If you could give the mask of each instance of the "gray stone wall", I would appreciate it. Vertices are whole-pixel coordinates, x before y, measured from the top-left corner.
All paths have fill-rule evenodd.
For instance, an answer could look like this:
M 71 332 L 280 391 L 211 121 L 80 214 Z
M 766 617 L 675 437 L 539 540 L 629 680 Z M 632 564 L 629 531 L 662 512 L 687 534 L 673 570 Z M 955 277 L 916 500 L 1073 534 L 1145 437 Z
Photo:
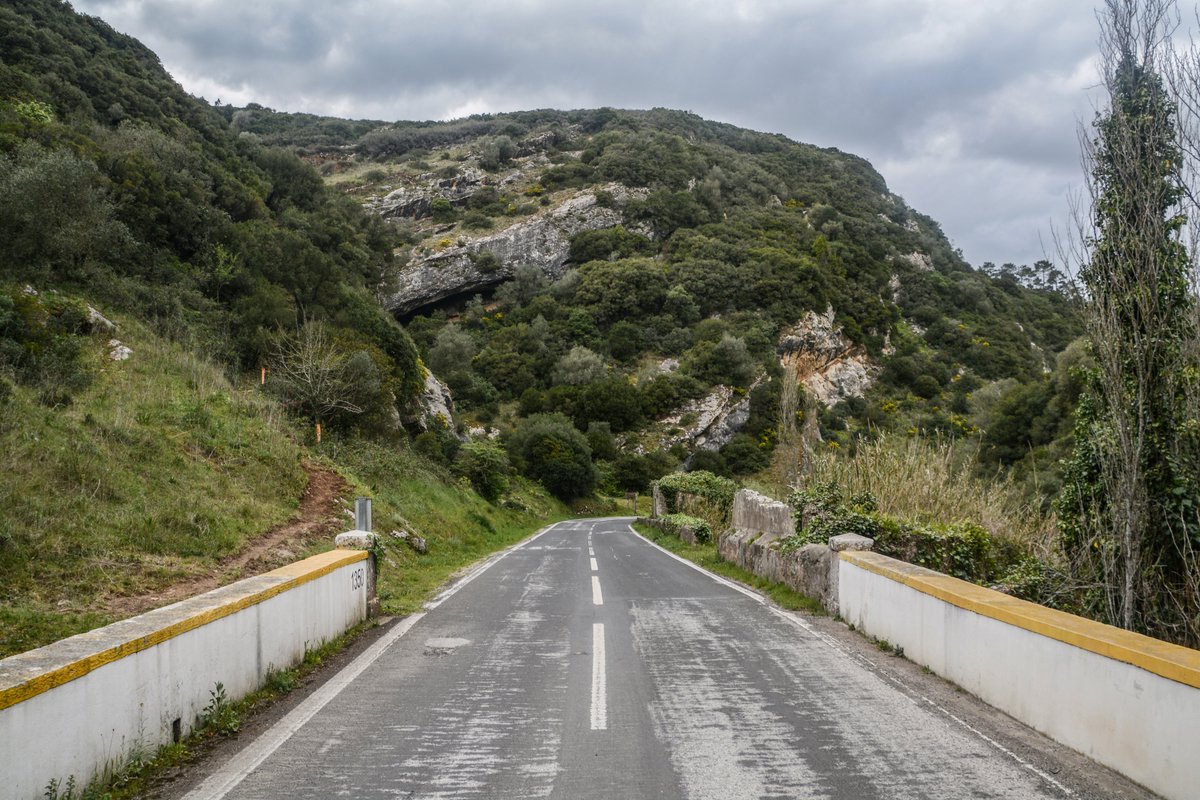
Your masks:
M 754 530 L 779 536 L 789 536 L 795 534 L 794 514 L 793 509 L 784 503 L 748 489 L 741 489 L 735 495 L 732 510 L 731 527 L 736 530 Z
M 666 515 L 668 512 L 666 501 L 664 496 L 656 484 L 652 486 L 652 517 L 657 518 Z
M 831 614 L 837 611 L 837 588 L 836 551 L 843 549 L 871 549 L 872 541 L 864 537 L 835 536 L 828 544 L 809 544 L 789 552 L 781 552 L 778 548 L 782 540 L 795 533 L 794 510 L 786 504 L 748 489 L 741 489 L 735 496 L 732 513 L 732 527 L 718 539 L 718 552 L 721 558 L 769 580 L 783 584 L 800 593 L 819 601 Z

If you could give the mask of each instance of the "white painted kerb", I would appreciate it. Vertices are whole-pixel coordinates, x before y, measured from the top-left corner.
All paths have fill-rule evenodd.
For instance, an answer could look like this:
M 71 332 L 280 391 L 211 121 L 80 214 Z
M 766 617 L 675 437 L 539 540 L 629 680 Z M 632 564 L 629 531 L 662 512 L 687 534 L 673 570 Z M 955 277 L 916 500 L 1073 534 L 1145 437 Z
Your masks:
M 844 560 L 839 560 L 838 601 L 843 618 L 867 634 L 903 648 L 904 655 L 1025 723 L 1169 798 L 1193 800 L 1200 794 L 1200 689 L 1133 665 L 961 607 Z

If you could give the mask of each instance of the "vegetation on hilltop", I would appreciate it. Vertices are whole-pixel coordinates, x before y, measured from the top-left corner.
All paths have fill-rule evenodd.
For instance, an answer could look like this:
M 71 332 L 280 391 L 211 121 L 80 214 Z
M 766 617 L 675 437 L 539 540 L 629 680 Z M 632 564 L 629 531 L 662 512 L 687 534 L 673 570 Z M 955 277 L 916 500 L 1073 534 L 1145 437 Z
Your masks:
M 324 320 L 355 346 L 370 353 L 379 379 L 394 387 L 401 407 L 407 405 L 425 382 L 415 350 L 401 328 L 379 306 L 372 294 L 392 259 L 393 233 L 377 219 L 363 213 L 353 201 L 326 189 L 316 173 L 287 150 L 269 148 L 235 133 L 217 110 L 185 93 L 162 69 L 156 57 L 140 43 L 56 0 L 19 0 L 0 9 L 0 226 L 6 233 L 0 249 L 0 269 L 9 281 L 80 289 L 91 299 L 134 312 L 158 331 L 188 341 L 236 369 L 257 367 L 270 357 L 272 330 L 293 328 L 301 321 Z
M 857 510 L 852 484 L 896 453 L 907 466 L 955 463 L 938 479 L 985 498 L 997 485 L 1003 509 L 978 502 L 972 513 L 997 515 L 967 533 L 1021 528 L 1016 580 L 1045 577 L 1024 555 L 1051 555 L 1049 506 L 1074 435 L 1095 433 L 1072 422 L 1095 360 L 1065 281 L 1050 263 L 970 267 L 934 221 L 908 207 L 862 158 L 669 110 L 537 110 L 437 122 L 352 121 L 209 104 L 185 94 L 144 46 L 56 0 L 17 0 L 0 9 L 0 372 L 0 402 L 13 409 L 9 450 L 40 465 L 26 474 L 6 464 L 3 488 L 14 510 L 0 530 L 0 566 L 26 594 L 42 574 L 28 556 L 37 543 L 54 542 L 64 567 L 57 584 L 79 586 L 69 572 L 104 564 L 114 595 L 156 585 L 232 553 L 293 508 L 303 461 L 317 454 L 389 505 L 389 524 L 451 530 L 446 561 L 397 551 L 392 561 L 422 564 L 438 574 L 563 508 L 529 483 L 536 480 L 560 500 L 636 490 L 673 470 L 690 469 L 790 488 L 798 469 L 841 477 L 837 488 L 814 496 L 828 516 L 864 514 L 895 521 L 899 548 L 914 530 L 944 531 L 968 511 L 941 506 L 944 520 L 913 510 Z M 622 216 L 622 225 L 574 234 L 561 278 L 485 251 L 471 253 L 471 268 L 504 278 L 494 292 L 418 309 L 402 327 L 380 304 L 408 259 L 425 260 L 552 211 L 583 191 Z M 213 506 L 139 472 L 169 475 L 177 464 L 196 486 L 240 496 L 262 481 L 261 519 Z M 421 425 L 416 410 L 429 371 L 447 383 L 458 405 L 458 418 Z M 434 192 L 405 219 L 385 221 L 361 207 L 400 186 Z M 860 371 L 826 405 L 797 385 L 835 362 Z M 118 318 L 121 339 L 134 341 L 134 362 L 109 361 L 89 302 Z M 37 504 L 64 486 L 79 520 L 70 524 Z M 154 531 L 132 539 L 119 506 L 150 516 Z M 699 446 L 712 418 L 730 420 L 713 450 Z M 52 591 L 12 613 L 51 616 Z M 160 514 L 140 498 L 152 488 L 169 499 Z M 164 397 L 150 397 L 151 368 L 163 370 Z M 879 486 L 865 488 L 874 504 L 900 503 Z M 326 427 L 323 449 L 312 449 L 312 422 Z M 164 558 L 144 586 L 130 576 Z M 928 449 L 917 440 L 931 434 L 947 444 Z M 272 378 L 256 389 L 262 366 Z

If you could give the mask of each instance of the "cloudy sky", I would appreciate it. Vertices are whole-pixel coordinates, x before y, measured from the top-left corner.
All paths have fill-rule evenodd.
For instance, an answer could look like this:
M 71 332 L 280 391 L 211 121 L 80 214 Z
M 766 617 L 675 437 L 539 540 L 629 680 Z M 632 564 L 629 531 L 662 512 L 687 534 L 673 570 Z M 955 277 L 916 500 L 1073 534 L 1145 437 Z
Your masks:
M 936 219 L 971 262 L 1028 263 L 1054 253 L 1051 228 L 1065 224 L 1070 194 L 1082 185 L 1077 139 L 1079 122 L 1090 122 L 1097 93 L 1095 0 L 459 0 L 132 0 L 74 0 L 77 10 L 97 16 L 154 48 L 171 74 L 192 94 L 237 105 L 252 101 L 280 110 L 380 119 L 447 119 L 474 113 L 541 108 L 668 107 L 865 156 L 908 203 Z

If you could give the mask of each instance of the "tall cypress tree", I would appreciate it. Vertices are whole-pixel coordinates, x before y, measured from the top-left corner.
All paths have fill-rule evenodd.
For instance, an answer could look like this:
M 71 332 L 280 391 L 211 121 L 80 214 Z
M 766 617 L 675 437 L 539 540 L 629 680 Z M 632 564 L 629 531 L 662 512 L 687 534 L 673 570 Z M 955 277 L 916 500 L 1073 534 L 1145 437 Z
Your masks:
M 1097 119 L 1090 155 L 1094 234 L 1087 242 L 1090 258 L 1078 273 L 1085 290 L 1089 336 L 1095 363 L 1077 413 L 1075 446 L 1057 508 L 1065 546 L 1098 611 L 1114 624 L 1177 639 L 1194 639 L 1197 626 L 1188 613 L 1187 585 L 1199 526 L 1195 421 L 1189 422 L 1183 382 L 1195 373 L 1186 362 L 1195 334 L 1188 253 L 1180 238 L 1186 220 L 1179 207 L 1184 192 L 1179 178 L 1182 156 L 1177 143 L 1177 110 L 1154 63 L 1165 39 L 1156 37 L 1163 19 L 1132 0 L 1108 0 L 1106 35 L 1110 109 Z M 1163 11 L 1163 3 L 1150 3 L 1150 11 Z

